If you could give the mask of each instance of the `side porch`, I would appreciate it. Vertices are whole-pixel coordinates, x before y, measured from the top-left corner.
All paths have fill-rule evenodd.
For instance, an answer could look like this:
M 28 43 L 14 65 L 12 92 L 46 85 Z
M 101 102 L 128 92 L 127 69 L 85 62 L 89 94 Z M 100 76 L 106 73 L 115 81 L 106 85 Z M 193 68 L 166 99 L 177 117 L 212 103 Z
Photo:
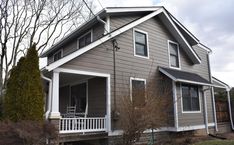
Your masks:
M 110 74 L 108 74 L 78 70 L 74 70 L 65 68 L 58 68 L 47 74 L 46 73 L 46 78 L 52 78 L 48 79 L 46 95 L 47 93 L 46 102 L 46 111 L 45 115 L 47 119 L 54 122 L 58 127 L 60 135 L 61 134 L 67 135 L 76 133 L 77 134 L 95 133 L 96 134 L 100 133 L 103 134 L 109 133 L 111 129 L 110 106 Z

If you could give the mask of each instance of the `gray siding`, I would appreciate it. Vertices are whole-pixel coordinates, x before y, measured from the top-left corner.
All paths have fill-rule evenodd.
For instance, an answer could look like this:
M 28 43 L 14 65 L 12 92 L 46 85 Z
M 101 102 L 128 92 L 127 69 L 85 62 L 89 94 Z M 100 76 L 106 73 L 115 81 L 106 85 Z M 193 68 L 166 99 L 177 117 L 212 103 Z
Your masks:
M 102 37 L 104 33 L 104 25 L 100 23 L 95 24 L 91 29 L 89 29 L 86 31 L 82 33 L 73 41 L 67 44 L 62 48 L 61 47 L 63 54 L 63 56 L 65 56 L 77 50 L 77 39 L 81 36 L 87 32 L 91 30 L 93 34 L 93 41 L 95 41 Z M 50 64 L 53 62 L 53 54 L 57 52 L 58 51 L 60 50 L 58 50 L 54 52 L 50 54 L 49 54 L 48 58 L 47 63 Z
M 133 35 L 133 29 L 131 29 L 118 36 L 115 38 L 118 42 L 118 46 L 121 48 L 116 53 L 116 81 L 117 88 L 116 92 L 117 96 L 117 110 L 121 108 L 122 103 L 121 102 L 123 96 L 129 95 L 129 87 L 130 77 L 144 78 L 149 82 L 153 81 L 156 88 L 162 86 L 162 82 L 168 82 L 168 88 L 172 88 L 170 80 L 164 81 L 162 79 L 162 74 L 160 74 L 158 70 L 158 66 L 169 67 L 168 49 L 168 45 L 167 41 L 169 40 L 176 41 L 163 25 L 159 18 L 155 17 L 135 27 L 136 28 L 147 32 L 149 40 L 148 39 L 149 47 L 149 59 L 141 58 L 134 56 Z M 109 41 L 93 49 L 63 65 L 61 67 L 65 68 L 82 70 L 95 72 L 106 73 L 111 74 L 111 88 L 112 92 L 111 101 L 112 111 L 114 107 L 113 86 L 113 62 L 112 45 L 110 41 Z M 195 50 L 202 59 L 202 64 L 198 65 L 193 65 L 185 53 L 182 49 L 180 49 L 181 65 L 182 70 L 189 71 L 199 74 L 203 77 L 209 80 L 209 77 L 206 52 L 200 48 L 196 47 L 195 46 Z M 199 125 L 204 124 L 203 120 L 203 114 L 201 113 L 194 118 L 190 115 L 185 116 L 184 114 L 179 114 L 179 121 L 181 121 L 180 126 L 184 126 L 188 124 L 193 125 Z M 112 27 L 119 27 L 130 22 L 132 20 L 121 18 L 116 19 L 112 18 L 111 23 Z M 172 114 L 170 118 L 170 124 L 167 126 L 173 126 L 174 119 Z M 208 112 L 210 120 L 213 118 L 210 112 L 212 112 L 212 106 L 210 106 Z M 115 128 L 118 128 L 119 122 L 118 121 L 112 123 Z M 172 95 L 165 97 L 166 98 L 172 101 Z M 208 104 L 212 104 L 211 103 L 210 99 L 207 99 Z M 186 118 L 186 122 L 182 121 L 183 117 Z M 179 104 L 178 109 L 182 106 Z M 212 98 L 209 95 L 208 98 Z

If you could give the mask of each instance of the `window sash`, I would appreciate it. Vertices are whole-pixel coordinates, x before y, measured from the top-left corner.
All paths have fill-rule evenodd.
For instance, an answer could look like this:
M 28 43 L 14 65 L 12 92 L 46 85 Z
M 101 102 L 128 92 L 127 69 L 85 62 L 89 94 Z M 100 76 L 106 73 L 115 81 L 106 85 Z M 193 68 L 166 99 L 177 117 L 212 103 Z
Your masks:
M 147 40 L 147 34 L 136 31 L 134 31 L 135 39 L 135 54 L 138 55 L 146 57 L 148 56 Z
M 57 52 L 53 55 L 53 60 L 56 61 L 62 58 L 62 51 L 61 50 Z
M 91 43 L 91 32 L 89 32 L 80 38 L 79 38 L 78 42 L 79 40 L 79 49 L 86 46 Z
M 200 111 L 200 103 L 199 94 L 198 87 L 194 86 L 187 86 L 183 85 L 182 88 L 182 94 L 183 111 Z
M 170 66 L 173 67 L 179 67 L 179 52 L 178 45 L 171 42 L 169 42 L 169 46 L 170 56 Z

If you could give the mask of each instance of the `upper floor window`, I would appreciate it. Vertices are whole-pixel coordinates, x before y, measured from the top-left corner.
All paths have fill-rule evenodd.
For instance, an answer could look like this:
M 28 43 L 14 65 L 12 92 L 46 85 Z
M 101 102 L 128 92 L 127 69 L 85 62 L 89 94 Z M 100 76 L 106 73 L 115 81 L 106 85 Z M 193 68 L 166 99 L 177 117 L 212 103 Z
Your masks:
M 53 59 L 55 61 L 56 61 L 62 58 L 62 50 L 57 51 L 55 54 L 54 52 Z
M 200 111 L 200 102 L 199 95 L 198 86 L 187 85 L 183 84 L 181 87 L 182 91 L 182 96 L 183 108 L 183 112 L 190 111 L 188 112 L 195 111 Z
M 78 39 L 78 49 L 79 49 L 86 46 L 92 42 L 92 32 L 90 31 L 86 33 L 79 38 Z
M 139 30 L 134 29 L 134 54 L 136 56 L 142 57 L 149 58 L 149 52 L 148 43 L 148 39 L 147 32 L 146 32 Z
M 178 43 L 170 41 L 168 41 L 169 55 L 169 63 L 170 67 L 176 68 L 180 68 L 179 52 L 179 48 Z
M 134 106 L 136 107 L 140 107 L 144 105 L 145 103 L 145 98 L 146 80 L 144 79 L 134 78 L 130 78 L 130 90 L 131 90 L 130 92 L 131 100 Z

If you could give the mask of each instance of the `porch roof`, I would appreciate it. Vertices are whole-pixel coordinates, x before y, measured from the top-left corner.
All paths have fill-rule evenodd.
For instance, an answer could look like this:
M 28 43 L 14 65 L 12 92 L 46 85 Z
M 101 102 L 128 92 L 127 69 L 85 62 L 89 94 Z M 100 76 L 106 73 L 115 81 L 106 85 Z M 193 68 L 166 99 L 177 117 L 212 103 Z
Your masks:
M 187 72 L 179 70 L 171 69 L 169 68 L 159 67 L 159 71 L 164 74 L 171 79 L 176 82 L 181 82 L 193 84 L 208 86 L 212 86 L 211 82 L 210 82 L 204 78 L 199 75 L 195 73 Z

